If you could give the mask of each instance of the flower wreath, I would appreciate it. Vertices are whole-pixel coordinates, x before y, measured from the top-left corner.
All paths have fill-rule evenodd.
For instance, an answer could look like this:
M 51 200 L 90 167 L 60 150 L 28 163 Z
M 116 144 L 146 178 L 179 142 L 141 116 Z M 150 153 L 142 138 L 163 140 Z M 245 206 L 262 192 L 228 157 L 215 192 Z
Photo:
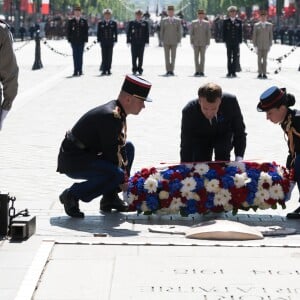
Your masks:
M 179 213 L 183 216 L 187 216 L 194 213 L 205 214 L 211 212 L 217 212 L 232 211 L 233 215 L 237 213 L 239 209 L 246 210 L 253 209 L 253 210 L 270 208 L 276 209 L 278 205 L 285 209 L 285 202 L 290 198 L 291 175 L 286 168 L 278 165 L 274 162 L 270 163 L 242 162 L 209 162 L 207 163 L 193 163 L 174 165 L 163 169 L 159 169 L 154 167 L 142 169 L 129 178 L 128 190 L 126 195 L 130 210 L 136 210 L 140 213 L 149 214 L 155 213 L 160 214 L 175 214 Z

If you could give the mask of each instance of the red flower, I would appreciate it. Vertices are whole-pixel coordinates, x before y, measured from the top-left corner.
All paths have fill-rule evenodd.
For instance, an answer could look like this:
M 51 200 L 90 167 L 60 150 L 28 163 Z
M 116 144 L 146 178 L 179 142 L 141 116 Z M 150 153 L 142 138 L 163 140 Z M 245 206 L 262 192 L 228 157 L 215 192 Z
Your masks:
M 247 188 L 245 187 L 239 188 L 233 187 L 229 189 L 232 197 L 232 199 L 228 202 L 231 203 L 233 206 L 240 207 L 242 202 L 246 201 L 247 196 L 248 192 Z

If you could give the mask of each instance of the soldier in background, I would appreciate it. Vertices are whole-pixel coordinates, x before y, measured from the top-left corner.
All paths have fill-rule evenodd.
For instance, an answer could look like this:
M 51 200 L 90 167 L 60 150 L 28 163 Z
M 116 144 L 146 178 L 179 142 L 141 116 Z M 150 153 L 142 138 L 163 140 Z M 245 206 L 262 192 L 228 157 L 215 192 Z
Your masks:
M 112 13 L 112 9 L 105 9 L 103 10 L 104 20 L 99 22 L 98 25 L 97 34 L 97 38 L 98 42 L 100 42 L 102 57 L 102 61 L 101 68 L 102 72 L 101 75 L 111 75 L 111 66 L 112 62 L 113 50 L 114 45 L 117 41 L 118 32 L 117 23 L 113 20 L 111 20 Z
M 67 28 L 67 39 L 71 44 L 73 55 L 74 71 L 73 76 L 79 76 L 83 74 L 82 71 L 83 57 L 84 45 L 88 40 L 88 25 L 87 20 L 81 17 L 81 7 L 77 5 L 74 8 L 74 17 L 68 21 Z
M 209 23 L 205 18 L 205 11 L 201 8 L 198 12 L 198 19 L 192 21 L 190 32 L 190 40 L 192 47 L 193 45 L 194 52 L 195 72 L 194 76 L 204 76 L 204 70 L 205 56 L 206 48 L 210 45 L 210 41 L 211 35 Z M 200 56 L 200 63 L 199 60 L 199 54 Z
M 131 45 L 132 67 L 132 72 L 134 75 L 138 72 L 141 76 L 143 72 L 143 61 L 144 51 L 145 45 L 149 45 L 149 27 L 148 22 L 142 19 L 143 14 L 142 10 L 138 9 L 135 13 L 135 20 L 129 22 L 127 33 L 127 44 Z
M 0 130 L 1 130 L 3 122 L 12 106 L 12 103 L 15 98 L 17 94 L 18 86 L 18 68 L 15 56 L 12 45 L 13 42 L 12 35 L 7 24 L 0 20 L 0 75 Z
M 266 72 L 267 74 L 267 55 L 269 51 L 272 44 L 273 38 L 273 25 L 269 22 L 267 22 L 267 15 L 266 11 L 261 11 L 260 14 L 260 21 L 255 24 L 254 24 L 252 40 L 253 44 L 256 49 L 258 60 L 258 78 L 262 78 L 266 79 L 267 77 Z
M 174 71 L 177 47 L 181 40 L 182 34 L 182 28 L 180 19 L 174 16 L 174 6 L 168 6 L 167 10 L 168 12 L 168 17 L 163 18 L 160 25 L 160 32 L 161 40 L 163 44 L 165 56 L 166 75 L 169 76 L 169 75 L 174 76 Z
M 236 77 L 236 70 L 238 65 L 239 47 L 240 43 L 242 43 L 242 21 L 237 18 L 237 6 L 230 6 L 228 9 L 229 17 L 223 21 L 223 40 L 226 45 L 227 51 L 227 67 L 228 71 L 226 77 Z

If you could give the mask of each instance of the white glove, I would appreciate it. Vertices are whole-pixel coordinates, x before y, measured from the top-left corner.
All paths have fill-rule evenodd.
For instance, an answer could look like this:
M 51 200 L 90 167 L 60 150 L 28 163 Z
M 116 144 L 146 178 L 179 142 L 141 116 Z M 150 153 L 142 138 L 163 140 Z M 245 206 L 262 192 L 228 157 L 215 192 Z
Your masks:
M 236 163 L 237 162 L 243 161 L 243 157 L 240 156 L 236 156 L 235 159 Z
M 0 112 L 0 130 L 1 130 L 3 122 L 6 117 L 8 113 L 8 110 L 6 110 L 2 109 Z

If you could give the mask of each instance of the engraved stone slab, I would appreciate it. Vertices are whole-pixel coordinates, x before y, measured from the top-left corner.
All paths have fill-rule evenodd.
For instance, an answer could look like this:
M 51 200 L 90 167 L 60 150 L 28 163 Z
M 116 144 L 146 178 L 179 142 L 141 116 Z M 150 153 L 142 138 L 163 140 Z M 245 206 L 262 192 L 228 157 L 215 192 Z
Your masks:
M 45 299 L 49 300 L 68 299 L 76 300 L 99 299 L 103 300 L 156 299 L 223 300 L 300 300 L 300 250 L 293 248 L 225 247 L 151 246 L 70 245 L 56 245 L 42 276 L 33 299 L 38 300 Z

